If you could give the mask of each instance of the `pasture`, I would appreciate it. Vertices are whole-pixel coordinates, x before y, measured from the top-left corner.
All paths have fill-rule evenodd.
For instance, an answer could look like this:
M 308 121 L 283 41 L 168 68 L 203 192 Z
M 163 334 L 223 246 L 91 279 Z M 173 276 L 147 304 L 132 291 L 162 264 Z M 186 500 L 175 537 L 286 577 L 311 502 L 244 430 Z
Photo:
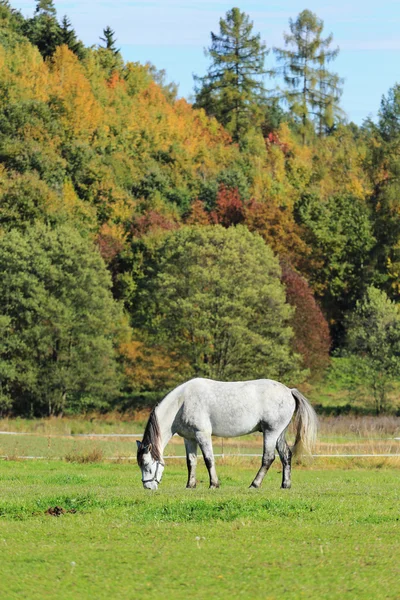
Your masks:
M 214 440 L 215 452 L 226 454 L 216 462 L 222 488 L 208 491 L 208 473 L 200 459 L 196 490 L 186 490 L 186 461 L 169 458 L 160 488 L 156 493 L 143 490 L 137 465 L 128 459 L 136 445 L 133 438 L 73 438 L 70 433 L 129 434 L 142 431 L 143 422 L 109 422 L 101 419 L 81 420 L 0 421 L 0 431 L 19 431 L 36 435 L 0 437 L 0 453 L 8 459 L 0 461 L 0 597 L 4 599 L 128 599 L 144 596 L 148 598 L 260 598 L 398 599 L 400 595 L 400 568 L 398 558 L 400 535 L 400 489 L 399 420 L 395 418 L 322 418 L 317 454 L 389 453 L 392 457 L 319 458 L 294 466 L 292 490 L 280 490 L 281 464 L 275 460 L 260 490 L 248 489 L 261 459 L 250 455 L 262 452 L 260 434 L 232 440 Z M 179 438 L 172 438 L 165 455 L 178 456 L 184 451 Z M 17 460 L 32 453 L 44 456 L 44 460 Z M 50 515 L 57 506 L 61 516 Z
M 208 476 L 203 465 L 199 470 L 197 490 L 185 490 L 186 473 L 183 463 L 168 464 L 160 491 L 150 493 L 142 489 L 138 467 L 134 464 L 72 463 L 53 461 L 5 461 L 0 463 L 0 597 L 8 600 L 54 598 L 62 599 L 91 598 L 192 598 L 353 598 L 398 599 L 400 595 L 400 568 L 398 558 L 400 534 L 400 471 L 395 467 L 352 469 L 294 469 L 292 490 L 281 490 L 279 468 L 273 465 L 261 490 L 247 489 L 256 468 L 253 459 L 240 460 L 231 458 L 218 465 L 222 488 L 208 491 Z M 57 518 L 46 513 L 48 508 L 61 506 L 66 512 Z

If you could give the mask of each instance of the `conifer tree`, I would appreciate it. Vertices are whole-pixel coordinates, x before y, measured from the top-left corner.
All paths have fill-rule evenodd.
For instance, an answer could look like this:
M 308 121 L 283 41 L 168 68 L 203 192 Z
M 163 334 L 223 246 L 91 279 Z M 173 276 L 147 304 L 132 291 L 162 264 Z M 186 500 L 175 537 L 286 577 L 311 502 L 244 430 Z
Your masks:
M 78 39 L 69 19 L 66 15 L 62 18 L 61 27 L 61 43 L 67 45 L 73 53 L 74 52 L 80 60 L 84 57 L 85 51 L 83 43 Z
M 99 45 L 98 50 L 98 55 L 100 59 L 100 63 L 107 74 L 107 79 L 111 78 L 114 72 L 121 70 L 123 67 L 123 60 L 119 50 L 116 46 L 115 32 L 108 25 L 103 31 L 103 37 L 99 36 L 104 45 Z
M 117 55 L 120 51 L 120 49 L 117 49 L 116 46 L 115 31 L 112 30 L 111 27 L 107 26 L 103 31 L 104 38 L 100 36 L 100 40 L 106 45 L 101 47 L 106 49 L 112 51 L 114 55 Z
M 330 72 L 326 65 L 337 57 L 340 48 L 330 49 L 333 38 L 331 33 L 326 39 L 322 38 L 323 22 L 316 14 L 304 9 L 295 20 L 289 19 L 290 34 L 284 33 L 285 49 L 273 48 L 279 62 L 283 63 L 282 71 L 287 88 L 283 95 L 287 102 L 291 111 L 300 124 L 300 129 L 304 143 L 312 121 L 317 127 L 319 135 L 327 129 L 331 129 L 338 116 L 344 114 L 340 111 L 339 102 L 342 91 L 340 87 L 343 81 L 338 75 Z
M 228 130 L 235 141 L 240 141 L 244 133 L 253 125 L 258 125 L 262 120 L 262 110 L 260 105 L 265 95 L 265 90 L 262 79 L 267 72 L 264 68 L 265 57 L 269 52 L 260 38 L 260 34 L 253 34 L 253 23 L 249 20 L 249 16 L 236 7 L 227 12 L 225 19 L 220 19 L 219 25 L 220 29 L 219 34 L 211 33 L 211 46 L 206 52 L 212 61 L 207 74 L 203 77 L 195 76 L 196 107 L 205 109 L 208 114 L 217 118 Z

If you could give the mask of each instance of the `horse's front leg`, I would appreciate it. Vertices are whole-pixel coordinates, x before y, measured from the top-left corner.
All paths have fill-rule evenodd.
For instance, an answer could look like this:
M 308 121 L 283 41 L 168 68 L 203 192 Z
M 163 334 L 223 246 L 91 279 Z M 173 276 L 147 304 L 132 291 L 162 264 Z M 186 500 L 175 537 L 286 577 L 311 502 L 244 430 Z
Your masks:
M 201 432 L 196 432 L 196 439 L 199 445 L 202 452 L 207 469 L 209 473 L 210 481 L 210 488 L 219 488 L 219 483 L 215 467 L 215 462 L 212 445 L 211 435 Z
M 197 455 L 197 447 L 198 445 L 196 441 L 192 440 L 185 439 L 186 458 L 187 462 L 188 474 L 187 488 L 196 488 L 196 477 Z
M 259 470 L 250 487 L 259 488 L 268 470 L 273 462 L 275 458 L 275 453 L 276 437 L 271 438 L 264 430 L 263 435 L 263 449 L 262 464 Z

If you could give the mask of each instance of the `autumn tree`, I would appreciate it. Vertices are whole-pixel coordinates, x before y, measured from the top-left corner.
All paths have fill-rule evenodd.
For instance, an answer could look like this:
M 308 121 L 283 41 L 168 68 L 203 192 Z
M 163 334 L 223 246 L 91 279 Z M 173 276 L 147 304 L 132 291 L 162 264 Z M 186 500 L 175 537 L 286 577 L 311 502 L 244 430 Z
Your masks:
M 325 371 L 329 364 L 330 360 L 329 354 L 331 345 L 330 333 L 328 323 L 316 301 L 308 282 L 286 263 L 282 265 L 282 281 L 285 285 L 287 302 L 296 309 L 290 322 L 295 334 L 293 343 L 296 352 L 302 356 L 304 366 L 308 368 L 314 377 L 319 376 Z
M 245 207 L 237 188 L 230 189 L 223 184 L 221 184 L 219 188 L 216 200 L 216 207 L 210 216 L 213 218 L 214 222 L 226 227 L 243 223 L 245 219 Z
M 332 33 L 326 39 L 322 38 L 323 22 L 316 14 L 304 9 L 295 20 L 289 19 L 290 34 L 284 33 L 285 49 L 273 48 L 278 60 L 283 65 L 282 70 L 285 83 L 287 87 L 283 95 L 291 112 L 298 120 L 302 137 L 304 143 L 313 121 L 321 135 L 325 129 L 330 129 L 341 114 L 339 102 L 342 91 L 341 87 L 343 80 L 328 70 L 328 64 L 338 56 L 339 49 L 330 49 L 333 39 Z
M 199 199 L 197 199 L 192 203 L 190 211 L 185 220 L 186 225 L 210 225 L 210 216 L 205 209 L 204 203 Z
M 235 7 L 227 12 L 225 19 L 220 19 L 218 34 L 211 32 L 211 45 L 206 53 L 212 62 L 205 77 L 195 76 L 196 107 L 204 108 L 209 115 L 214 116 L 223 124 L 232 135 L 235 141 L 239 141 L 245 133 L 251 126 L 259 124 L 262 120 L 262 112 L 259 105 L 264 98 L 265 92 L 262 78 L 266 73 L 264 66 L 265 57 L 268 53 L 266 46 L 261 40 L 260 34 L 253 34 L 253 23 L 249 20 L 249 16 Z

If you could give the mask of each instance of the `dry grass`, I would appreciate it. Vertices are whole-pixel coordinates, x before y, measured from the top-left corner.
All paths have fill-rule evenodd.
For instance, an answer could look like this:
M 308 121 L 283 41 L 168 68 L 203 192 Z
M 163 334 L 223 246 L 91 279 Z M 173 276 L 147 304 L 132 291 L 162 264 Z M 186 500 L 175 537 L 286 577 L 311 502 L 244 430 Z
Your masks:
M 104 454 L 102 449 L 98 447 L 94 447 L 93 449 L 84 451 L 79 453 L 75 450 L 65 455 L 64 459 L 67 462 L 84 464 L 91 463 L 96 463 L 103 462 L 104 458 Z
M 5 435 L 0 437 L 1 449 L 0 454 L 10 460 L 15 460 L 19 457 L 35 456 L 51 458 L 62 457 L 68 462 L 81 463 L 104 462 L 108 459 L 126 464 L 128 458 L 136 456 L 136 444 L 133 438 L 98 437 L 94 439 L 76 437 L 70 438 L 71 431 L 87 434 L 106 434 L 139 433 L 143 431 L 148 412 L 141 411 L 129 421 L 113 420 L 112 415 L 99 415 L 72 419 L 68 417 L 61 419 L 54 418 L 28 421 L 20 419 L 0 421 L 0 430 L 23 431 L 30 434 L 26 436 L 15 436 Z M 330 458 L 317 457 L 310 467 L 307 461 L 307 468 L 330 468 L 373 467 L 392 464 L 400 455 L 400 435 L 400 417 L 390 416 L 358 416 L 343 415 L 337 416 L 321 416 L 318 439 L 315 455 L 330 455 Z M 214 452 L 218 455 L 224 454 L 226 458 L 217 457 L 218 461 L 224 460 L 235 461 L 239 464 L 251 461 L 258 465 L 262 448 L 262 434 L 256 433 L 239 438 L 224 439 L 217 437 L 213 439 Z M 165 456 L 184 456 L 185 452 L 182 438 L 178 436 L 172 438 L 165 451 Z M 294 441 L 293 431 L 289 431 L 289 444 Z M 256 454 L 256 457 L 244 456 L 231 456 L 235 454 Z M 376 456 L 361 458 L 354 456 L 359 454 Z M 351 454 L 352 458 L 338 457 L 344 454 Z M 393 458 L 380 455 L 391 454 Z
M 319 436 L 354 436 L 362 438 L 400 437 L 400 417 L 396 416 L 362 416 L 343 415 L 339 416 L 323 416 L 319 417 Z

